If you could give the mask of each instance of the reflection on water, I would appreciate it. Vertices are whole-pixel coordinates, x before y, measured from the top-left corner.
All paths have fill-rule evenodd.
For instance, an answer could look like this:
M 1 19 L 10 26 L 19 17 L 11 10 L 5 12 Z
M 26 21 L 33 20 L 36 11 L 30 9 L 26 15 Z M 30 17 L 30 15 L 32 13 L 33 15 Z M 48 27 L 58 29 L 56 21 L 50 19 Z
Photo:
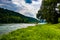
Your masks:
M 34 26 L 36 24 L 0 24 L 0 34 L 2 34 L 10 32 L 21 28 L 25 28 L 29 26 Z

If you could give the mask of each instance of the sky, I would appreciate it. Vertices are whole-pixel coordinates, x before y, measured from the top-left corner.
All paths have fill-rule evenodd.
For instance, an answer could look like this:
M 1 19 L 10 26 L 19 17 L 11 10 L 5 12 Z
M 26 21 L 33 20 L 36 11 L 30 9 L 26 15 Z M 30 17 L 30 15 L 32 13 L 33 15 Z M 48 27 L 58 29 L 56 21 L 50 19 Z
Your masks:
M 42 0 L 0 0 L 0 7 L 11 10 L 18 12 L 26 16 L 27 16 L 31 17 L 36 18 L 36 15 L 38 11 L 39 10 L 42 3 Z

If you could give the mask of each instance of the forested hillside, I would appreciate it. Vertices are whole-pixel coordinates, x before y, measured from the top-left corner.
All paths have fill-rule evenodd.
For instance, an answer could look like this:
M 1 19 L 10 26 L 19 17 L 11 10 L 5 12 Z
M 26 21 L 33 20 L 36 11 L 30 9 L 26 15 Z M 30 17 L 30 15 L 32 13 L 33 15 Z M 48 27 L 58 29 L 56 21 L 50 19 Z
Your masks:
M 0 23 L 34 23 L 39 21 L 34 18 L 28 17 L 16 12 L 12 11 L 6 9 L 0 8 Z

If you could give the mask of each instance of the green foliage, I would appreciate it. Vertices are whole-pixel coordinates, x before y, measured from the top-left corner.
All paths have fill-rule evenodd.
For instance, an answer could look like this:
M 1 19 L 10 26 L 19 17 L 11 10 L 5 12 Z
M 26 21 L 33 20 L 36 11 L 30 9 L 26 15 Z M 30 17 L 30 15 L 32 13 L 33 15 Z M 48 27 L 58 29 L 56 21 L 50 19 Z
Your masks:
M 60 1 L 58 0 L 43 0 L 41 8 L 38 12 L 37 17 L 38 19 L 41 15 L 41 19 L 46 19 L 47 22 L 52 23 L 58 23 L 58 13 L 55 8 L 57 7 L 57 5 Z
M 25 16 L 19 13 L 12 11 L 6 9 L 0 8 L 0 23 L 33 23 L 38 22 L 38 20 L 34 18 Z
M 58 24 L 53 24 L 55 25 L 49 24 L 41 25 L 31 26 L 27 28 L 19 29 L 15 31 L 8 33 L 10 34 L 3 35 L 0 39 L 1 40 L 60 40 L 60 23 Z
M 58 22 L 60 23 L 60 18 L 58 18 Z

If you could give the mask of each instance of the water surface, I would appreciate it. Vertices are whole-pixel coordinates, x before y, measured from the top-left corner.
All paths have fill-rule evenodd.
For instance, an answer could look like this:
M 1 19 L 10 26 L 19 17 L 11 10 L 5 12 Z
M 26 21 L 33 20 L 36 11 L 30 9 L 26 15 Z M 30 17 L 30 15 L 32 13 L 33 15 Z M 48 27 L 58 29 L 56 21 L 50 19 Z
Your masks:
M 25 28 L 29 26 L 34 26 L 36 24 L 28 24 L 22 23 L 24 24 L 0 24 L 0 35 L 3 34 L 13 31 L 18 29 Z

